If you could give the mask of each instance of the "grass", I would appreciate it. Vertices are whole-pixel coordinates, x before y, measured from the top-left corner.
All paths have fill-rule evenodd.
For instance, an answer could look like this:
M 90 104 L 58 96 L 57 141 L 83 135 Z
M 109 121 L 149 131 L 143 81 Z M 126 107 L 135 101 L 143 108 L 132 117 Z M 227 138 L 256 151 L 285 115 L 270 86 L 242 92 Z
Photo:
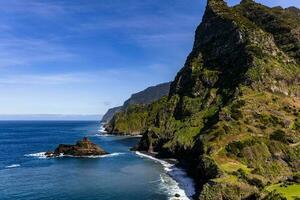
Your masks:
M 276 190 L 279 194 L 280 193 L 288 199 L 286 200 L 295 200 L 296 198 L 300 198 L 300 184 L 297 184 L 289 185 L 286 187 L 282 186 L 281 188 L 281 184 L 275 184 L 277 185 L 272 185 L 266 188 L 269 192 Z
M 222 165 L 221 163 L 220 168 L 223 170 L 228 173 L 230 173 L 240 170 L 238 169 L 242 169 L 245 173 L 250 173 L 251 171 L 251 169 L 250 169 L 245 165 L 241 163 L 237 162 L 228 162 L 223 164 Z
M 227 183 L 235 185 L 239 184 L 238 178 L 235 176 L 230 175 L 220 178 L 213 179 L 215 182 L 220 183 Z

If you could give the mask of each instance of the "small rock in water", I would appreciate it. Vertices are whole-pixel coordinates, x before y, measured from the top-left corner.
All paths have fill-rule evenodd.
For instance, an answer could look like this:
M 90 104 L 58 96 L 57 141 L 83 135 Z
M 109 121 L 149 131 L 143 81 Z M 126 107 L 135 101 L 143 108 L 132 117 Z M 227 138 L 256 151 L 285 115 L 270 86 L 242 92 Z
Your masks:
M 46 157 L 52 157 L 54 153 L 51 151 L 47 151 L 45 154 Z
M 71 145 L 61 144 L 56 148 L 54 152 L 49 151 L 45 153 L 45 156 L 50 157 L 56 157 L 62 155 L 83 157 L 81 156 L 93 156 L 109 154 L 97 145 L 93 143 L 86 137 L 85 136 L 82 140 L 78 141 L 75 145 Z
M 181 196 L 177 193 L 176 192 L 175 197 L 179 198 L 177 197 L 179 197 Z

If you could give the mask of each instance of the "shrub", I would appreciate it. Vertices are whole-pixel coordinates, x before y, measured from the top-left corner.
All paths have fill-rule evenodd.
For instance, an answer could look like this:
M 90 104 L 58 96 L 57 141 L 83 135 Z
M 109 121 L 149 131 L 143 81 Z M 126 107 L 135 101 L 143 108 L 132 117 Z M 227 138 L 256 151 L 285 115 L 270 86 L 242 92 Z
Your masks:
M 270 135 L 270 139 L 273 140 L 285 143 L 288 143 L 288 140 L 285 132 L 281 130 L 277 130 L 275 131 Z
M 273 191 L 269 193 L 263 200 L 287 200 L 287 199 L 277 192 L 275 191 Z
M 253 185 L 257 187 L 258 188 L 263 188 L 264 186 L 264 185 L 263 181 L 257 178 L 251 178 L 253 179 L 249 179 L 247 180 L 250 185 Z
M 252 146 L 259 142 L 259 141 L 252 139 L 248 139 L 250 140 L 240 141 L 236 141 L 228 144 L 225 149 L 226 149 L 226 151 L 230 154 L 237 155 L 235 156 L 242 157 L 241 152 L 244 148 L 248 146 Z

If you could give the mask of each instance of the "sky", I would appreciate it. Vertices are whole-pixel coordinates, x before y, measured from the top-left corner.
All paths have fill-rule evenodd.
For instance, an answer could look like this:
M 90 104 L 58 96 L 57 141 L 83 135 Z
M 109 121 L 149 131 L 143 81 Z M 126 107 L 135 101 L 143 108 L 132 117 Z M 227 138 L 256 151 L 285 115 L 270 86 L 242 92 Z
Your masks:
M 201 0 L 73 0 L 0 0 L 0 114 L 4 115 L 33 114 L 62 114 L 66 115 L 79 114 L 104 114 L 108 108 L 121 105 L 131 94 L 160 83 L 173 80 L 176 74 L 183 65 L 186 57 L 192 48 L 194 32 L 202 17 L 205 7 L 206 1 Z M 300 0 L 260 0 L 258 1 L 272 7 L 278 5 L 285 7 L 292 5 L 300 8 Z M 229 5 L 234 5 L 240 1 L 234 0 L 228 0 Z

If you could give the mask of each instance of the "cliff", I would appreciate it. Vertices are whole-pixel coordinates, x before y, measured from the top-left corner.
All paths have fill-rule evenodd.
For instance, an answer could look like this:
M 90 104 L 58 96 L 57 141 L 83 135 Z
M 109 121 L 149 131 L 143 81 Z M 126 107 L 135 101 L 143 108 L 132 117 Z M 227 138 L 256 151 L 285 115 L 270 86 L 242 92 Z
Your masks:
M 121 111 L 126 111 L 130 106 L 137 105 L 147 105 L 152 103 L 153 102 L 158 100 L 164 96 L 168 95 L 170 88 L 171 82 L 166 82 L 168 83 L 157 84 L 159 85 L 149 87 L 142 91 L 131 95 L 131 97 L 127 100 L 126 100 L 122 106 L 109 109 L 103 117 L 101 122 L 105 122 L 107 123 L 112 120 L 115 114 Z
M 160 98 L 169 94 L 170 87 L 171 83 L 169 82 L 165 83 L 163 83 L 155 86 L 149 87 L 146 89 L 140 92 L 133 94 L 129 99 L 124 102 L 123 106 L 123 110 L 125 110 L 131 105 L 145 105 L 150 104 L 155 101 L 160 99 Z
M 186 167 L 197 183 L 196 199 L 285 199 L 278 194 L 271 192 L 275 188 L 279 188 L 278 182 L 284 182 L 300 189 L 296 182 L 300 169 L 300 36 L 300 23 L 299 10 L 295 8 L 282 9 L 278 7 L 270 8 L 250 0 L 243 0 L 238 6 L 230 7 L 222 0 L 208 0 L 206 10 L 202 21 L 196 31 L 194 46 L 183 67 L 178 73 L 171 85 L 169 96 L 146 106 L 135 106 L 125 111 L 117 114 L 117 120 L 113 120 L 113 126 L 130 132 L 140 132 L 144 134 L 136 149 L 144 151 L 157 152 L 159 157 L 175 157 Z M 296 196 L 300 194 L 290 194 Z
M 121 111 L 126 112 L 128 109 L 130 113 L 130 110 L 134 107 L 138 105 L 143 106 L 149 105 L 153 102 L 158 100 L 164 96 L 167 96 L 169 93 L 171 82 L 166 82 L 168 83 L 163 83 L 155 86 L 149 87 L 142 91 L 134 94 L 132 94 L 130 98 L 126 100 L 122 106 L 109 109 L 103 117 L 101 122 L 105 122 L 108 123 L 106 126 L 107 131 L 111 133 L 113 132 L 116 134 L 121 134 L 132 133 L 135 131 L 129 129 L 125 129 L 121 132 L 118 131 L 118 127 L 114 127 L 114 121 L 118 120 L 119 115 L 116 114 Z
M 101 121 L 105 123 L 107 123 L 112 119 L 114 115 L 122 110 L 122 106 L 117 107 L 111 108 L 103 115 L 103 116 Z

